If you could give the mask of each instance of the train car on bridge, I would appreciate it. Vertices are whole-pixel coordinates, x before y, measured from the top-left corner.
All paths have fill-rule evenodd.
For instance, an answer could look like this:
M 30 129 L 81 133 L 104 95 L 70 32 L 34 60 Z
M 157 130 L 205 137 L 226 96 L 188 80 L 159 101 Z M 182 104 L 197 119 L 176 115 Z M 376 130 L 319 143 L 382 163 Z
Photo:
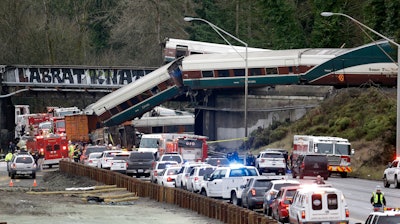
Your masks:
M 164 61 L 167 63 L 172 61 L 183 56 L 186 56 L 194 54 L 205 54 L 226 53 L 245 52 L 246 48 L 242 46 L 232 46 L 224 44 L 220 44 L 212 43 L 197 41 L 180 39 L 168 38 L 164 44 Z M 249 52 L 259 52 L 272 51 L 268 49 L 254 48 L 248 47 L 247 50 Z
M 173 61 L 150 73 L 134 82 L 119 89 L 105 96 L 98 101 L 86 108 L 84 112 L 86 114 L 96 114 L 99 118 L 107 126 L 119 125 L 124 122 L 141 116 L 146 112 L 154 108 L 154 107 L 179 95 L 183 86 L 180 67 L 179 69 L 182 58 Z

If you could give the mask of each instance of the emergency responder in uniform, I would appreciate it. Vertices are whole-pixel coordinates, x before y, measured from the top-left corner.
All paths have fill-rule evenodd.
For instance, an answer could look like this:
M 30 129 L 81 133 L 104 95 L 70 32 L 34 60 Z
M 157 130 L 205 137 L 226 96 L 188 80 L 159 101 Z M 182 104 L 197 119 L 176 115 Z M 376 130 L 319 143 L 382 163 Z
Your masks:
M 73 153 L 73 158 L 75 162 L 79 162 L 81 153 L 79 145 L 77 145 L 76 144 L 75 149 Z
M 374 208 L 375 211 L 377 209 L 382 210 L 385 205 L 386 207 L 386 202 L 385 197 L 383 192 L 381 192 L 381 188 L 378 184 L 378 186 L 376 186 L 376 191 L 372 193 L 372 197 L 371 197 L 370 201 Z
M 39 152 L 38 165 L 38 170 L 43 170 L 43 166 L 45 155 L 44 157 L 44 152 L 42 151 Z
M 318 175 L 316 181 L 315 179 L 314 183 L 319 184 L 325 184 L 325 183 L 320 175 Z
M 7 171 L 9 171 L 9 168 L 11 160 L 13 155 L 11 151 L 9 151 L 5 157 L 5 161 L 7 164 Z
M 68 154 L 71 162 L 72 161 L 73 161 L 74 152 L 75 150 L 75 146 L 70 142 L 72 141 L 67 142 L 69 143 L 68 148 Z

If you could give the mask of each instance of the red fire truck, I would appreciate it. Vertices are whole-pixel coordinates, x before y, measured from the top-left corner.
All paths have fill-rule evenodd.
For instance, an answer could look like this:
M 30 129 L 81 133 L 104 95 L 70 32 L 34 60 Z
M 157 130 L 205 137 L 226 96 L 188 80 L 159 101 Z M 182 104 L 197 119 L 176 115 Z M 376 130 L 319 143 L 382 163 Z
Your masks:
M 61 159 L 65 159 L 68 158 L 68 142 L 67 138 L 65 134 L 58 134 L 48 133 L 50 134 L 27 137 L 26 141 L 26 145 L 28 150 L 32 150 L 32 152 L 38 152 L 39 154 L 44 156 L 44 160 L 43 164 L 48 165 L 51 169 L 52 165 L 57 165 Z
M 185 162 L 186 161 L 205 161 L 208 155 L 208 146 L 206 141 L 207 137 L 203 136 L 193 135 L 186 135 L 184 136 L 178 137 L 166 143 L 166 153 L 177 153 L 181 154 Z

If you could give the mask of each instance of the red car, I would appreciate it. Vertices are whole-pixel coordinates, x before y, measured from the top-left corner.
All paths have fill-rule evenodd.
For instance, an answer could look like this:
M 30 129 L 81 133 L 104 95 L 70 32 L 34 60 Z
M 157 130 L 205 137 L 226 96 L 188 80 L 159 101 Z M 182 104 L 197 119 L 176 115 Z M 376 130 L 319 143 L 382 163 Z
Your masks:
M 292 200 L 296 190 L 300 188 L 300 186 L 288 186 L 286 187 L 282 187 L 271 204 L 272 213 L 272 217 L 280 222 L 285 223 L 289 222 L 288 206 Z

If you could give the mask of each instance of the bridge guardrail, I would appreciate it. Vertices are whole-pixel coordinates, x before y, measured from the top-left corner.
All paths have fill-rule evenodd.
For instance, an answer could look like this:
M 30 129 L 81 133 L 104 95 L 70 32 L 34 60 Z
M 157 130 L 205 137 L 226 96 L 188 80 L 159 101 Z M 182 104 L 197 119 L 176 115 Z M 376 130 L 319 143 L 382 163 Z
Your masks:
M 225 223 L 234 224 L 277 224 L 278 222 L 267 217 L 263 214 L 233 205 L 220 200 L 211 198 L 181 189 L 161 186 L 154 183 L 144 181 L 131 177 L 127 175 L 103 169 L 88 166 L 78 163 L 70 162 L 66 160 L 61 160 L 59 166 L 60 172 L 67 173 L 67 174 L 87 177 L 107 185 L 117 185 L 117 187 L 126 188 L 129 192 L 134 192 L 140 197 L 148 197 L 157 201 L 160 202 L 178 205 L 180 207 L 194 211 L 201 215 L 219 220 Z

